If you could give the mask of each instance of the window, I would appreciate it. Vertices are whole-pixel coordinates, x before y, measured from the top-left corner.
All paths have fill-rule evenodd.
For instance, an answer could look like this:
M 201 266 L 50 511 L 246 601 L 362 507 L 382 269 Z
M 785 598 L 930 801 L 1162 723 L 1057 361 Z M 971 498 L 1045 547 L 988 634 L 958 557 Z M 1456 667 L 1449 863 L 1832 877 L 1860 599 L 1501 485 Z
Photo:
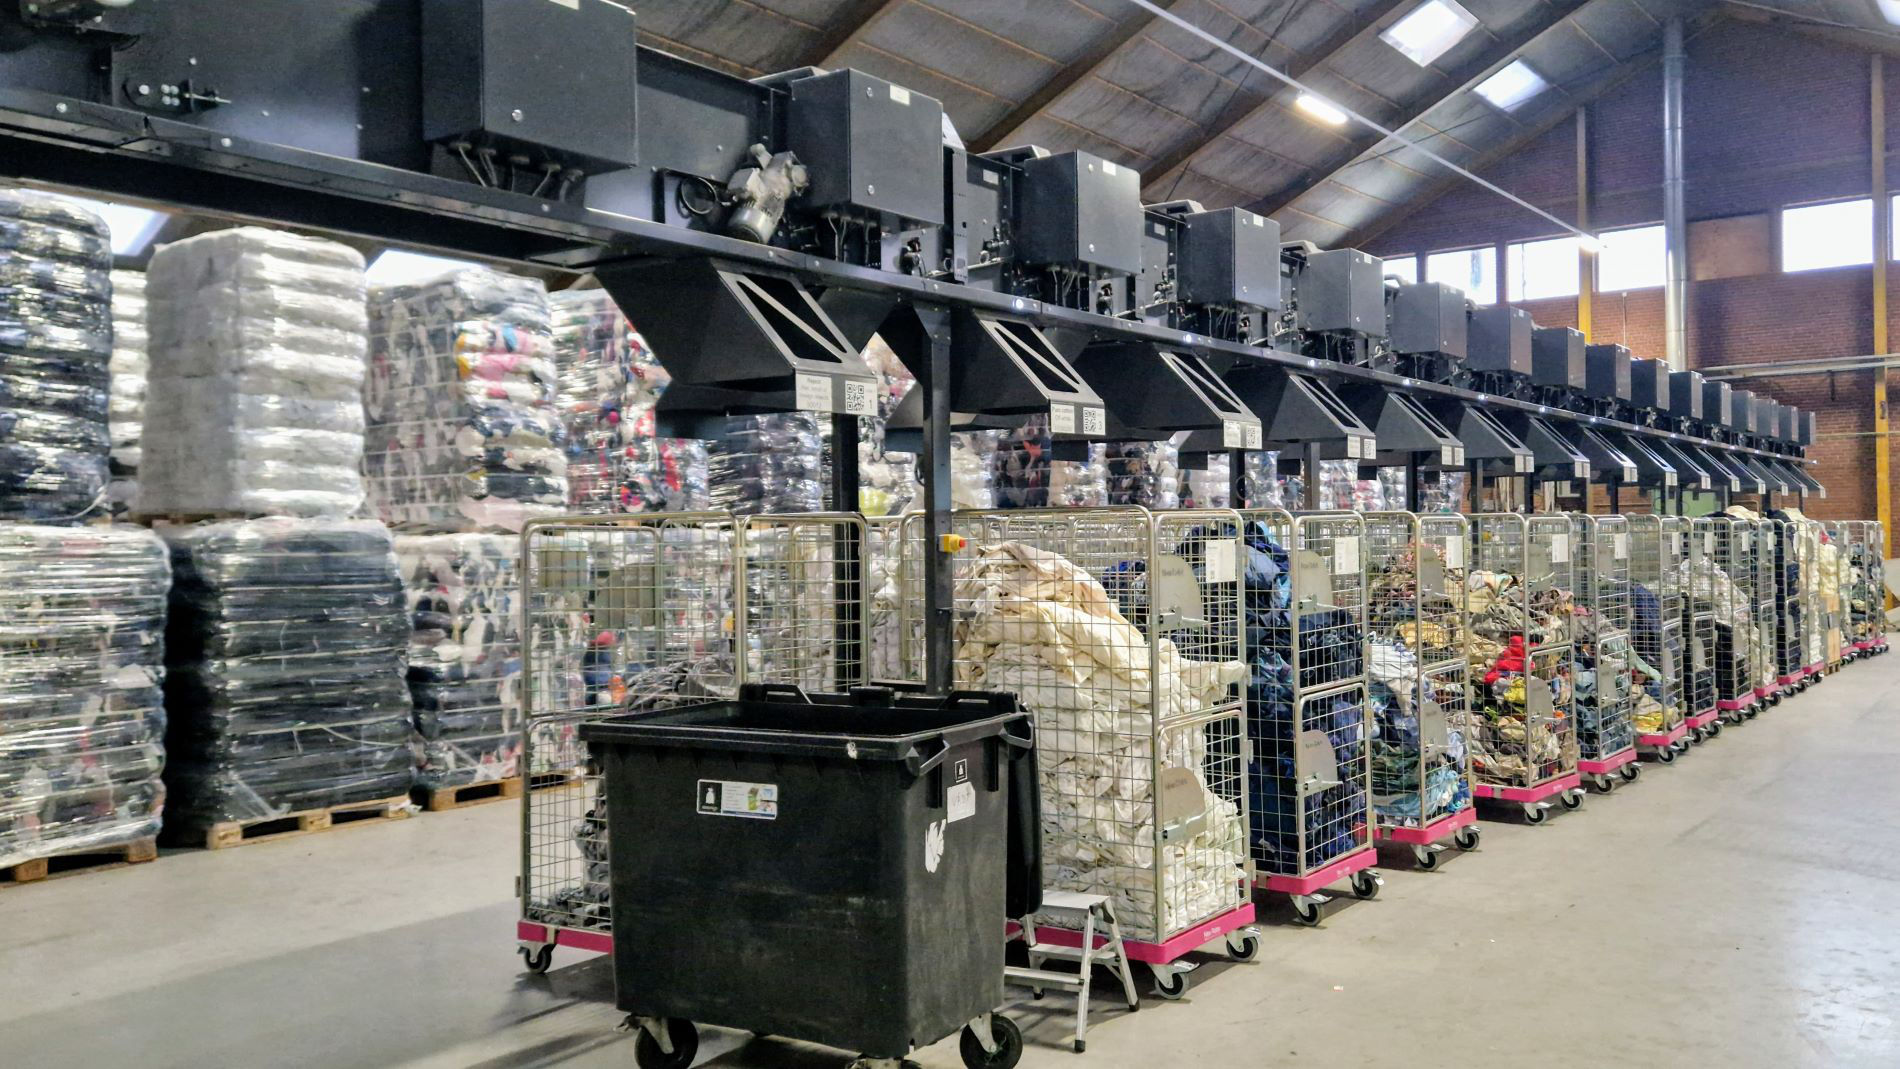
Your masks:
M 1871 198 L 1782 209 L 1782 271 L 1793 272 L 1871 264 L 1873 257 L 1872 239 L 1873 223 Z
M 1477 305 L 1493 304 L 1497 299 L 1497 273 L 1496 250 L 1492 247 L 1429 254 L 1426 260 L 1427 281 L 1442 283 L 1460 289 Z
M 1900 220 L 1900 193 L 1891 197 L 1889 220 L 1890 239 L 1889 260 L 1894 261 L 1900 261 L 1900 225 L 1896 225 Z M 1894 1 L 1900 4 L 1900 0 Z
M 1418 283 L 1418 259 L 1416 255 L 1399 256 L 1383 258 L 1383 277 L 1397 277 L 1408 283 Z
M 1664 229 L 1661 224 L 1600 233 L 1602 248 L 1597 257 L 1597 292 L 1610 293 L 1663 286 L 1667 268 Z
M 367 281 L 372 286 L 404 285 L 430 280 L 459 269 L 480 266 L 472 262 L 395 249 L 389 249 L 377 255 L 368 266 Z
M 1478 26 L 1478 20 L 1467 11 L 1450 0 L 1427 0 L 1381 33 L 1380 38 L 1420 66 L 1428 66 Z
M 57 194 L 63 199 L 100 216 L 107 225 L 113 254 L 117 256 L 138 256 L 146 250 L 168 217 L 164 212 L 67 194 Z
M 1522 60 L 1516 60 L 1477 85 L 1475 91 L 1497 107 L 1507 111 L 1512 110 L 1549 88 L 1549 83 Z
M 1574 296 L 1580 291 L 1580 270 L 1578 242 L 1576 238 L 1555 238 L 1509 245 L 1507 249 L 1506 264 L 1506 299 L 1510 301 L 1536 300 Z

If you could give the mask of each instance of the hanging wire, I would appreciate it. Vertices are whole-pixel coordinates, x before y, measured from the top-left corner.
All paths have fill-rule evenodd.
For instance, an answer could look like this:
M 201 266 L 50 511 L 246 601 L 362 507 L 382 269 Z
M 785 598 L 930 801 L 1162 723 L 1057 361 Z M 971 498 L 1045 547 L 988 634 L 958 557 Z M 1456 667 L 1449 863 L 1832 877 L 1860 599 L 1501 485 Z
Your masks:
M 1549 221 L 1565 231 L 1575 235 L 1588 247 L 1593 248 L 1601 243 L 1597 237 L 1567 222 L 1466 169 L 1419 143 L 1329 98 L 1295 78 L 1246 53 L 1214 35 L 1169 12 L 1151 0 L 1126 0 L 1132 4 L 1237 58 L 1289 86 L 1308 94 L 1359 123 L 1414 150 L 1484 188 Z

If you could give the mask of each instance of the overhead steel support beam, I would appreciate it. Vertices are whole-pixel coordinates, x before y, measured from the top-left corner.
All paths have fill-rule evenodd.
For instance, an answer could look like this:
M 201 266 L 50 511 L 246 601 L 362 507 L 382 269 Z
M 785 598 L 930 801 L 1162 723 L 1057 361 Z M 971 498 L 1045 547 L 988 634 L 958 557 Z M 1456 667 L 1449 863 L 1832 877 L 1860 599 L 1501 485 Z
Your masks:
M 1388 124 L 1390 129 L 1401 133 L 1436 108 L 1460 94 L 1470 91 L 1512 60 L 1524 49 L 1562 24 L 1593 0 L 1552 0 L 1544 14 L 1527 27 L 1499 41 L 1497 45 L 1479 60 L 1461 67 L 1452 78 L 1454 85 L 1449 90 L 1415 104 Z M 1309 170 L 1307 174 L 1280 190 L 1255 202 L 1250 208 L 1257 213 L 1272 215 L 1289 205 L 1306 191 L 1331 181 L 1361 158 L 1374 151 L 1388 139 L 1381 133 L 1360 140 Z
M 824 35 L 808 50 L 799 66 L 830 67 L 843 50 L 861 37 L 882 17 L 903 4 L 907 0 L 853 0 L 836 16 Z
M 1831 45 L 1900 57 L 1900 34 L 1827 20 L 1810 14 L 1767 5 L 1728 0 L 1720 5 L 1722 14 L 1739 21 L 1769 26 Z
M 1005 116 L 971 138 L 968 143 L 970 151 L 980 153 L 1004 146 L 1019 129 L 1078 85 L 1097 74 L 1115 53 L 1155 24 L 1157 17 L 1138 10 L 1124 19 L 1073 61 L 1057 72 Z M 1165 6 L 1171 10 L 1187 0 L 1170 0 Z
M 1177 146 L 1159 159 L 1143 177 L 1149 188 L 1155 187 L 1191 162 L 1194 157 L 1265 111 L 1277 96 L 1289 90 L 1282 84 L 1274 81 L 1269 88 L 1257 93 L 1237 93 L 1214 119 L 1211 133 Z M 1288 65 L 1285 73 L 1296 80 L 1330 62 L 1351 45 L 1382 29 L 1399 10 L 1413 4 L 1416 0 L 1386 0 L 1365 15 L 1353 18 L 1311 51 Z

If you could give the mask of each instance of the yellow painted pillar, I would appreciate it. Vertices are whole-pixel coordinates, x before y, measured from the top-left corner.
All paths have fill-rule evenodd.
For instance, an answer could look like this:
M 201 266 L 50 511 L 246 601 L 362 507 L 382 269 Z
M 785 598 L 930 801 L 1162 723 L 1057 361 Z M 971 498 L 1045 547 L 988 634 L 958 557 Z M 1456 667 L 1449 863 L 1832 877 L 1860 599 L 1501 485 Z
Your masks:
M 1891 233 L 1890 199 L 1887 192 L 1883 57 L 1875 53 L 1871 58 L 1870 96 L 1871 102 L 1871 184 L 1874 204 L 1873 325 L 1873 351 L 1884 358 L 1889 352 L 1887 283 Z M 1875 369 L 1873 396 L 1877 517 L 1883 526 L 1888 544 L 1883 548 L 1886 555 L 1891 557 L 1894 529 L 1892 505 L 1887 369 L 1882 366 Z

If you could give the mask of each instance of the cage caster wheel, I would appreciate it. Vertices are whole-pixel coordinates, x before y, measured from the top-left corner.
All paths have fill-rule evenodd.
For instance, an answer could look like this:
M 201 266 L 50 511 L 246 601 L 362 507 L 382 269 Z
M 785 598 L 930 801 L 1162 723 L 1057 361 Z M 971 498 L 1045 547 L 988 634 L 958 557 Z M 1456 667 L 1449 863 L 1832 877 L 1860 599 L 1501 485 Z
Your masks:
M 519 951 L 529 972 L 537 975 L 546 973 L 551 966 L 554 944 L 549 943 L 536 948 L 520 947 Z
M 1596 774 L 1591 781 L 1593 787 L 1600 793 L 1609 794 L 1613 789 L 1616 782 L 1610 774 Z
M 1384 881 L 1374 870 L 1366 869 L 1353 874 L 1351 878 L 1351 890 L 1356 897 L 1362 900 L 1370 900 L 1377 897 Z
M 1434 870 L 1438 864 L 1437 851 L 1428 845 L 1413 845 L 1412 850 L 1415 864 L 1418 869 L 1425 871 Z
M 1533 825 L 1543 824 L 1547 818 L 1547 813 L 1542 803 L 1525 803 L 1522 808 L 1526 822 Z
M 1258 935 L 1250 931 L 1231 933 L 1227 939 L 1227 951 L 1230 959 L 1236 962 L 1246 963 L 1256 959 L 1261 948 L 1261 942 Z
M 1165 971 L 1156 971 L 1154 977 L 1154 990 L 1159 997 L 1170 1001 L 1181 1000 L 1188 991 L 1190 984 L 1189 974 L 1184 971 L 1167 970 Z
M 1641 772 L 1641 766 L 1638 762 L 1633 762 L 1621 767 L 1618 771 L 1623 780 L 1630 782 L 1637 780 Z
M 1478 848 L 1481 841 L 1480 829 L 1474 825 L 1469 825 L 1458 830 L 1453 837 L 1454 844 L 1462 851 L 1470 851 Z
M 1020 1030 L 1012 1020 L 1000 1013 L 989 1014 L 993 1050 L 986 1050 L 975 1028 L 975 1022 L 965 1026 L 960 1035 L 959 1052 L 964 1065 L 970 1069 L 1011 1069 L 1018 1064 L 1022 1055 L 1023 1042 Z
M 1719 736 L 1723 729 L 1723 723 L 1719 718 L 1709 724 L 1706 729 L 1706 738 L 1712 739 Z
M 1574 788 L 1564 792 L 1560 796 L 1560 801 L 1565 810 L 1572 811 L 1580 809 L 1584 802 L 1585 792 L 1580 788 Z
M 1656 754 L 1657 760 L 1665 764 L 1673 763 L 1676 759 L 1677 753 L 1673 745 L 1660 748 Z
M 635 1060 L 640 1069 L 687 1069 L 696 1057 L 698 1049 L 698 1037 L 696 1027 L 684 1018 L 666 1018 L 663 1022 L 641 1023 L 635 1049 Z M 662 1025 L 665 1030 L 670 1051 L 663 1050 L 660 1042 L 653 1032 Z
M 1292 900 L 1295 922 L 1301 926 L 1316 927 L 1321 922 L 1321 907 L 1319 902 L 1296 895 Z

